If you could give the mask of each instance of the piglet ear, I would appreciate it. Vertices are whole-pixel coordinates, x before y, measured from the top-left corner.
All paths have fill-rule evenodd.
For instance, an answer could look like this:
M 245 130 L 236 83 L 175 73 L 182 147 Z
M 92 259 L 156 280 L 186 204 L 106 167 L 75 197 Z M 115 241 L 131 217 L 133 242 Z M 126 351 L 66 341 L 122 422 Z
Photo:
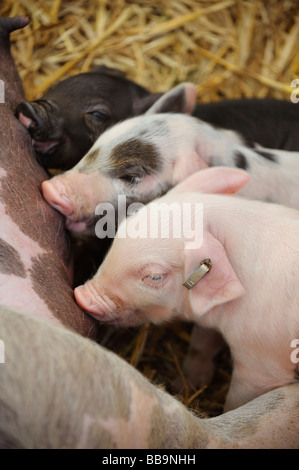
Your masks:
M 234 270 L 221 243 L 220 243 L 209 231 L 205 231 L 202 246 L 197 250 L 185 248 L 184 252 L 185 262 L 185 279 L 188 279 L 201 263 L 203 259 L 209 259 L 212 265 L 210 269 L 189 291 L 189 299 L 191 310 L 194 316 L 194 320 L 214 307 L 237 298 L 242 295 L 245 291 Z
M 196 104 L 196 100 L 197 94 L 196 88 L 193 84 L 189 83 L 183 83 L 164 94 L 149 108 L 145 114 L 166 113 L 170 112 L 177 113 L 191 114 Z
M 174 194 L 188 191 L 213 194 L 233 194 L 243 189 L 248 183 L 250 179 L 250 175 L 245 170 L 222 167 L 211 167 L 213 168 L 208 168 L 198 171 L 182 181 L 173 188 L 170 193 Z
M 163 94 L 159 93 L 152 93 L 148 92 L 148 94 L 144 94 L 146 95 L 141 98 L 139 97 L 134 97 L 132 105 L 133 107 L 133 115 L 136 116 L 141 114 L 145 114 L 161 96 Z

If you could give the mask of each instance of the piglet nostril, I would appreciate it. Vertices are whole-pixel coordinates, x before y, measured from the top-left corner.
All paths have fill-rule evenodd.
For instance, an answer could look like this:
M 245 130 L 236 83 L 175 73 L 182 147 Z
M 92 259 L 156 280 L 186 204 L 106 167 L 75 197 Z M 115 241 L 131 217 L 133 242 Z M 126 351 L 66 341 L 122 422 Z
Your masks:
M 42 184 L 42 189 L 43 195 L 46 201 L 54 208 L 63 214 L 63 215 L 68 216 L 72 215 L 74 211 L 72 204 L 65 195 L 60 193 L 59 191 L 51 181 L 44 181 Z

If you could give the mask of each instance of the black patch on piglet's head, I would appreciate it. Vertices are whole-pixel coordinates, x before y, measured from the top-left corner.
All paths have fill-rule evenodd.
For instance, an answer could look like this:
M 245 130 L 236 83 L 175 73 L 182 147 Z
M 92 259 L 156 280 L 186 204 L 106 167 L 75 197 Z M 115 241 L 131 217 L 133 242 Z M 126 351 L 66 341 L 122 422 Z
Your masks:
M 234 160 L 236 167 L 245 170 L 247 170 L 249 165 L 248 166 L 248 162 L 245 156 L 241 152 L 237 151 L 238 152 L 235 152 Z
M 278 163 L 277 160 L 276 156 L 270 152 L 262 150 L 255 149 L 255 152 L 259 155 L 270 161 L 272 161 L 274 163 Z
M 109 167 L 110 165 L 109 176 L 116 178 L 120 178 L 125 179 L 127 175 L 128 177 L 142 177 L 149 174 L 158 173 L 162 166 L 162 161 L 157 148 L 154 144 L 141 141 L 141 140 L 132 138 L 124 143 L 115 146 L 112 151 L 109 157 Z

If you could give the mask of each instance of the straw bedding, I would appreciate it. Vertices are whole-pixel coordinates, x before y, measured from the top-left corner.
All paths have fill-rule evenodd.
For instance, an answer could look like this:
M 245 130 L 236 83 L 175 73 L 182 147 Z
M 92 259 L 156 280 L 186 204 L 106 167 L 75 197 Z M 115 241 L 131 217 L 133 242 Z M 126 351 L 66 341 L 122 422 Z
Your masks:
M 192 82 L 197 85 L 198 100 L 204 102 L 243 97 L 272 97 L 289 100 L 292 90 L 291 81 L 299 76 L 299 57 L 298 50 L 299 28 L 299 12 L 297 0 L 240 1 L 236 0 L 215 1 L 211 0 L 96 0 L 63 1 L 59 0 L 4 0 L 0 6 L 0 16 L 28 15 L 32 21 L 24 30 L 12 33 L 12 52 L 22 79 L 27 99 L 31 100 L 40 98 L 49 87 L 68 76 L 88 71 L 94 66 L 102 64 L 120 69 L 131 79 L 146 87 L 153 92 L 163 92 L 184 81 Z M 173 393 L 172 384 L 177 375 L 182 375 L 181 366 L 188 347 L 191 326 L 175 323 L 160 327 L 146 326 L 137 329 L 119 330 L 108 330 L 103 337 L 103 344 L 116 351 L 156 383 Z M 228 350 L 218 356 L 215 377 L 211 384 L 198 390 L 187 390 L 177 397 L 196 412 L 204 412 L 211 416 L 221 413 L 230 378 L 230 359 Z

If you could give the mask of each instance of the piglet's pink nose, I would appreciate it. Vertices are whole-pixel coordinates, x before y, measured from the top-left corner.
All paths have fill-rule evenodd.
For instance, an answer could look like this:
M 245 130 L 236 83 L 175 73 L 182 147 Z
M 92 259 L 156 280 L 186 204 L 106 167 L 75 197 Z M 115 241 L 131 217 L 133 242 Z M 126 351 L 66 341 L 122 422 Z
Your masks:
M 84 286 L 80 286 L 76 288 L 75 287 L 74 293 L 76 301 L 81 308 L 95 316 L 102 317 L 105 315 L 105 310 L 103 305 L 93 299 L 93 297 L 87 290 Z
M 47 202 L 54 208 L 66 216 L 71 216 L 74 211 L 71 201 L 67 197 L 63 192 L 64 188 L 57 182 L 53 183 L 50 181 L 44 181 L 42 184 L 42 189 L 43 195 Z

